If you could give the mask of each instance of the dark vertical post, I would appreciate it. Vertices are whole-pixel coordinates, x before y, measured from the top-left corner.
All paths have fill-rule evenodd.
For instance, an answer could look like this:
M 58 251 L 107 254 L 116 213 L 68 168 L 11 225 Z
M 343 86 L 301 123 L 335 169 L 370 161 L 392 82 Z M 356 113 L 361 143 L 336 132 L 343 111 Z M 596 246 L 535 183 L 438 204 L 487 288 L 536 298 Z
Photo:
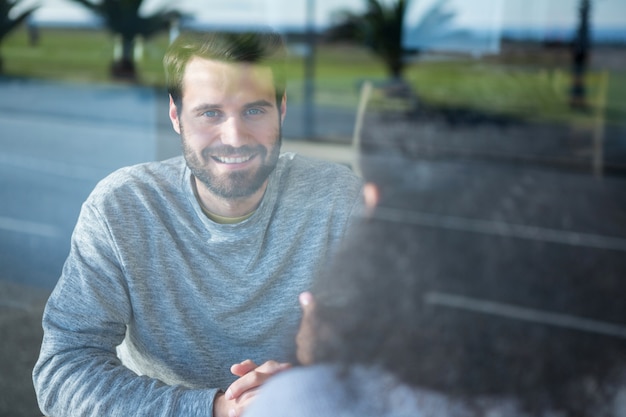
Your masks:
M 315 0 L 307 0 L 306 33 L 306 42 L 307 46 L 304 63 L 304 134 L 307 139 L 315 139 L 315 124 L 314 101 L 314 77 L 316 33 L 315 24 Z
M 39 42 L 39 28 L 37 24 L 34 19 L 32 12 L 26 19 L 28 36 L 29 41 L 29 45 L 34 47 L 38 46 Z
M 577 30 L 572 45 L 572 83 L 570 93 L 570 107 L 574 109 L 587 109 L 585 81 L 585 75 L 589 59 L 590 41 L 590 24 L 589 24 L 591 9 L 591 0 L 580 0 L 579 13 L 579 21 Z

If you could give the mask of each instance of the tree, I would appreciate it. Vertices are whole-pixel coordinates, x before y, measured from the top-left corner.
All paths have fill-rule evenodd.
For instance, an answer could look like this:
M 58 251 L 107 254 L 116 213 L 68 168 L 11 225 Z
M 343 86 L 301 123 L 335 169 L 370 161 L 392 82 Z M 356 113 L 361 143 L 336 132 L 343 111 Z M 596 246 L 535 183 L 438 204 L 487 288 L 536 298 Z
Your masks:
M 19 4 L 21 0 L 0 0 L 0 44 L 7 35 L 15 29 L 29 17 L 39 6 L 34 6 L 21 12 L 15 17 L 10 16 L 12 9 Z M 0 73 L 3 73 L 3 60 L 0 54 Z
M 403 37 L 407 31 L 405 29 L 406 13 L 411 0 L 395 0 L 391 1 L 379 0 L 366 0 L 366 10 L 362 13 L 357 13 L 345 11 L 339 13 L 339 22 L 331 27 L 328 32 L 328 40 L 352 40 L 362 43 L 383 60 L 389 74 L 393 80 L 401 80 L 406 64 L 406 57 L 410 54 L 415 55 L 420 54 L 420 50 L 406 50 L 403 44 Z M 414 27 L 410 28 L 411 33 L 434 39 L 453 34 L 447 26 L 456 14 L 445 10 L 446 0 L 439 0 L 426 11 Z
M 136 71 L 134 55 L 135 44 L 139 37 L 146 39 L 160 32 L 168 29 L 175 12 L 162 9 L 148 16 L 140 16 L 139 10 L 144 0 L 103 0 L 99 3 L 93 3 L 89 0 L 72 0 L 87 8 L 102 18 L 104 24 L 110 32 L 119 37 L 121 44 L 121 53 L 119 57 L 115 57 L 110 70 L 114 78 L 136 79 Z
M 366 0 L 366 11 L 361 14 L 346 11 L 342 13 L 341 21 L 328 32 L 330 40 L 355 40 L 362 43 L 382 59 L 391 77 L 395 79 L 401 79 L 405 64 L 404 57 L 405 52 L 402 45 L 402 37 L 404 18 L 408 0 L 396 0 L 388 5 L 382 0 Z

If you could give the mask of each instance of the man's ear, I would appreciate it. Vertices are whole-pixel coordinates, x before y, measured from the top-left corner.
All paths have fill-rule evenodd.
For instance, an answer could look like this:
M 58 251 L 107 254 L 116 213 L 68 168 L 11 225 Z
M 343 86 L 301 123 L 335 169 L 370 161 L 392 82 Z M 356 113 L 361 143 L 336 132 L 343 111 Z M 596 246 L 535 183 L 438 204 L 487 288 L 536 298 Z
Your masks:
M 369 182 L 364 184 L 363 189 L 363 193 L 364 201 L 367 211 L 370 212 L 377 206 L 380 198 L 380 192 L 378 186 L 373 183 Z
M 180 130 L 180 125 L 178 111 L 173 99 L 171 95 L 169 95 L 169 116 L 174 130 L 179 134 L 181 133 Z

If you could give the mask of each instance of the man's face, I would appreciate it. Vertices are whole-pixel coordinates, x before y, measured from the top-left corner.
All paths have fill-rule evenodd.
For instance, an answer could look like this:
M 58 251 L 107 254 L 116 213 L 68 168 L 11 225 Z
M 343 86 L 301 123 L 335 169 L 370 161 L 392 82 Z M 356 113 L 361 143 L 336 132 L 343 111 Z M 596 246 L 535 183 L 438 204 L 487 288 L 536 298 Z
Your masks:
M 275 89 L 270 68 L 246 64 L 235 64 L 192 57 L 186 68 L 183 79 L 181 112 L 170 99 L 170 115 L 174 128 L 181 136 L 185 160 L 192 173 L 212 194 L 225 199 L 235 199 L 250 196 L 267 185 L 267 179 L 277 164 L 281 141 L 281 126 L 286 110 L 286 100 L 276 104 Z

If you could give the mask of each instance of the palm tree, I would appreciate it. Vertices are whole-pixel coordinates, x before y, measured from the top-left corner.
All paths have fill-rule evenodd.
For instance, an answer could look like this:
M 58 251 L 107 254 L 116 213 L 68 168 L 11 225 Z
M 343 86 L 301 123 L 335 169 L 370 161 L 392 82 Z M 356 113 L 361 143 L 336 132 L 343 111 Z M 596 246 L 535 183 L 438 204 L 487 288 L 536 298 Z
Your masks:
M 160 32 L 168 29 L 171 20 L 175 12 L 162 9 L 149 16 L 140 16 L 139 10 L 144 0 L 103 0 L 99 3 L 93 3 L 89 0 L 73 0 L 87 8 L 102 18 L 105 26 L 115 35 L 119 36 L 121 44 L 121 56 L 115 57 L 111 68 L 111 72 L 114 78 L 124 78 L 132 80 L 136 80 L 136 72 L 134 54 L 135 43 L 139 37 L 146 39 Z
M 395 79 L 401 79 L 405 63 L 402 42 L 403 23 L 408 0 L 396 0 L 388 5 L 382 0 L 367 0 L 365 13 L 361 14 L 346 11 L 341 13 L 340 22 L 329 30 L 328 36 L 330 40 L 355 40 L 362 43 L 382 59 L 391 77 Z
M 391 78 L 396 81 L 401 80 L 406 64 L 406 57 L 410 54 L 415 55 L 420 54 L 420 50 L 407 50 L 403 45 L 403 37 L 406 33 L 405 27 L 406 13 L 411 0 L 395 0 L 390 2 L 383 0 L 366 0 L 366 10 L 362 13 L 357 13 L 346 11 L 339 13 L 339 23 L 330 28 L 328 34 L 329 40 L 355 40 L 362 43 L 382 59 Z M 449 0 L 439 0 L 428 9 L 414 27 L 410 28 L 410 32 L 421 37 L 435 38 L 439 39 L 453 33 L 447 25 L 455 17 L 456 13 L 445 10 L 445 3 Z
M 11 11 L 21 0 L 0 0 L 0 45 L 6 36 L 15 29 L 33 13 L 39 6 L 34 6 L 21 12 L 17 16 L 12 18 L 9 16 Z M 0 73 L 3 73 L 3 60 L 0 55 Z

